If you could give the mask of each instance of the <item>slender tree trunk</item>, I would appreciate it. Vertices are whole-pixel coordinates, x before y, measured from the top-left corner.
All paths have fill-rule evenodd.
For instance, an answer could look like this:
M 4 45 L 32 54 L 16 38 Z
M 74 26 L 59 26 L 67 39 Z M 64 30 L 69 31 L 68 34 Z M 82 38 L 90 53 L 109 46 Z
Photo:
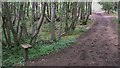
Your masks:
M 29 18 L 29 10 L 30 2 L 28 2 L 27 7 L 27 15 Z
M 85 10 L 84 11 L 85 7 L 84 8 L 85 3 L 83 2 L 81 2 L 81 20 L 85 19 L 84 18 L 84 14 Z
M 78 9 L 76 13 L 77 13 L 76 16 L 77 14 L 76 18 L 75 29 L 78 22 L 79 22 L 80 12 L 80 3 L 78 3 Z
M 18 17 L 17 28 L 17 32 L 18 34 L 20 22 L 23 11 L 23 6 L 24 8 L 23 4 L 24 5 L 21 1 L 20 6 L 20 7 L 18 11 L 20 11 L 18 13 Z
M 6 26 L 6 30 L 8 42 L 10 46 L 12 45 L 11 42 L 11 32 L 10 34 L 11 31 L 9 29 L 9 24 L 5 24 L 8 26 Z
M 6 25 L 5 27 L 6 22 L 4 17 L 2 17 L 3 21 L 2 26 L 3 33 L 5 38 L 5 43 L 6 41 L 7 45 L 10 45 L 9 41 L 11 41 L 7 38 L 6 29 Z M 3 39 L 2 38 L 2 40 L 3 40 Z M 6 45 L 5 44 L 5 46 L 6 46 Z
M 32 5 L 32 36 L 35 30 L 34 19 L 35 21 L 35 2 L 33 2 Z
M 88 2 L 85 2 L 85 11 L 87 14 L 88 10 Z
M 73 7 L 72 14 L 72 22 L 70 26 L 71 29 L 74 30 L 75 30 L 76 25 L 74 24 L 76 24 L 77 14 L 77 3 L 75 3 L 77 2 L 73 3 Z
M 25 13 L 26 9 L 25 8 L 26 8 L 25 4 L 27 3 L 22 3 L 24 4 L 24 9 L 22 11 L 21 19 L 22 23 L 22 27 L 21 25 L 22 29 L 23 33 L 22 31 L 22 37 L 24 37 L 24 38 L 28 35 L 26 26 L 25 17 L 26 13 L 25 15 L 26 11 Z
M 59 5 L 57 3 L 56 8 L 57 13 L 59 10 Z
M 55 35 L 55 8 L 56 10 L 55 6 L 56 8 L 56 3 L 52 2 L 51 5 L 51 21 L 50 26 L 51 24 L 50 28 L 51 26 L 51 40 L 55 41 L 56 40 Z
M 1 8 L 2 6 L 0 2 L 0 22 L 1 20 L 0 24 L 3 24 L 2 15 L 2 9 Z M 0 35 L 0 40 L 2 43 L 2 39 L 1 41 L 2 37 L 1 36 L 3 35 Z M 0 25 L 0 28 L 2 28 L 2 25 Z M 2 34 L 2 31 L 0 31 L 0 34 Z
M 36 14 L 35 18 L 39 19 L 38 18 L 38 3 L 36 1 L 35 5 L 36 9 Z
M 118 3 L 118 19 L 120 25 L 120 0 Z
M 89 9 L 89 13 L 91 16 L 92 12 L 92 2 L 89 2 L 89 7 L 88 5 Z
M 68 6 L 67 5 L 69 4 L 65 3 L 64 4 L 65 7 L 66 5 L 65 10 L 65 16 L 66 14 L 65 21 L 65 34 L 67 34 L 69 30 L 68 23 L 68 11 L 67 13 L 68 9 Z
M 62 8 L 60 4 L 61 13 L 60 16 L 61 14 L 60 19 L 60 27 L 58 39 L 60 40 L 61 39 L 62 29 L 62 25 L 63 13 L 64 9 L 63 11 L 63 6 L 62 4 Z
M 51 20 L 51 3 L 48 5 L 50 5 L 49 9 L 50 11 L 49 10 L 50 17 L 49 17 Z
M 50 17 L 49 10 L 49 6 L 47 2 L 47 15 L 48 19 Z
M 51 15 L 50 11 L 52 10 L 49 10 L 49 4 L 47 3 L 46 7 L 47 5 L 47 14 L 45 16 L 47 20 L 47 22 L 48 22 L 52 21 L 50 19 L 50 13 Z

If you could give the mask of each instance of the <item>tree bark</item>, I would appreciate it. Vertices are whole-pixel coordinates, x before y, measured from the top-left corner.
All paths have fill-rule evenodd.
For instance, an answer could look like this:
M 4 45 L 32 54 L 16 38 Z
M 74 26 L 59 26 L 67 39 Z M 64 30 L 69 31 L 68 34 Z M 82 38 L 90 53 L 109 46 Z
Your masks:
M 62 23 L 63 15 L 64 11 L 63 13 L 64 9 L 63 11 L 63 6 L 62 4 L 62 8 L 60 4 L 61 13 L 60 16 L 61 14 L 60 19 L 60 28 L 58 37 L 59 41 L 61 39 L 62 29 Z
M 29 18 L 29 10 L 30 2 L 28 2 L 27 5 L 27 15 Z
M 70 26 L 71 29 L 74 30 L 75 30 L 76 25 L 74 24 L 76 24 L 77 16 L 77 10 L 76 12 L 77 8 L 77 3 L 75 3 L 77 2 L 73 3 L 73 7 L 72 14 L 72 22 Z
M 56 3 L 52 2 L 51 5 L 51 21 L 50 26 L 51 24 L 50 28 L 51 26 L 51 40 L 55 41 L 56 40 L 55 35 L 55 15 Z
M 68 9 L 68 6 L 67 5 L 69 4 L 65 3 L 64 2 L 65 9 L 65 13 L 64 11 L 65 15 L 65 34 L 67 34 L 69 30 L 68 23 L 68 11 L 67 13 Z
M 118 19 L 120 25 L 120 0 L 118 3 Z
M 35 2 L 32 2 L 32 36 L 35 30 L 34 19 L 35 21 Z

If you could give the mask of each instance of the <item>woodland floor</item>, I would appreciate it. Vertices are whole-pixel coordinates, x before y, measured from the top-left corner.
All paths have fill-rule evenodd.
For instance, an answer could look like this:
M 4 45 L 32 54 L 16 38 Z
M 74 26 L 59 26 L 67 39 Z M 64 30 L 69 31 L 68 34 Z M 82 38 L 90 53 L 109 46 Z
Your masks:
M 95 24 L 87 31 L 82 35 L 76 39 L 76 43 L 67 48 L 63 49 L 60 51 L 56 53 L 53 53 L 49 55 L 42 57 L 37 58 L 27 64 L 27 66 L 118 66 L 118 23 L 117 23 L 112 20 L 116 17 L 109 16 L 104 14 L 98 13 L 99 14 L 94 14 L 92 15 L 94 20 L 95 20 Z

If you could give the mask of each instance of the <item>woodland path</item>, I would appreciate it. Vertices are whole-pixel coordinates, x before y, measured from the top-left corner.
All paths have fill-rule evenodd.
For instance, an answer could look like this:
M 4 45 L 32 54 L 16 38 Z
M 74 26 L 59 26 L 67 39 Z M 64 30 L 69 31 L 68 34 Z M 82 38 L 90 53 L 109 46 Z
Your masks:
M 60 51 L 56 53 L 51 54 L 46 56 L 34 59 L 34 61 L 32 61 L 26 65 L 31 66 L 117 66 L 118 64 L 118 32 L 117 32 L 118 30 L 117 23 L 113 22 L 113 19 L 114 17 L 107 16 L 103 14 L 93 14 L 93 17 L 96 23 L 87 31 L 84 34 L 77 38 L 76 43 L 67 48 L 63 49 Z

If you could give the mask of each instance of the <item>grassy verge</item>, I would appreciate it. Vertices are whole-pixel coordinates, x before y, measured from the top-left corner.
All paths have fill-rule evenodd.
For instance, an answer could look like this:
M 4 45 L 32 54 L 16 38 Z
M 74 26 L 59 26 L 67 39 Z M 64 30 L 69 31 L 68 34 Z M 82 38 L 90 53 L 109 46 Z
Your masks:
M 28 53 L 29 51 L 29 58 L 32 59 L 33 59 L 39 56 L 43 56 L 51 53 L 56 51 L 60 51 L 59 50 L 67 47 L 74 43 L 77 36 L 79 36 L 80 32 L 81 33 L 85 31 L 81 29 L 77 30 L 77 28 L 74 32 L 74 34 L 70 33 L 72 34 L 67 36 L 62 37 L 62 39 L 56 42 L 54 42 L 51 44 L 42 44 L 41 42 L 36 44 L 33 48 L 29 49 Z M 4 62 L 3 60 L 3 65 L 7 66 L 5 65 L 9 66 L 12 65 L 16 65 L 17 62 L 17 65 L 23 65 L 24 64 L 24 60 L 23 55 L 24 51 L 25 50 L 21 49 L 20 50 L 16 52 L 12 52 L 8 54 L 7 58 L 5 58 Z

